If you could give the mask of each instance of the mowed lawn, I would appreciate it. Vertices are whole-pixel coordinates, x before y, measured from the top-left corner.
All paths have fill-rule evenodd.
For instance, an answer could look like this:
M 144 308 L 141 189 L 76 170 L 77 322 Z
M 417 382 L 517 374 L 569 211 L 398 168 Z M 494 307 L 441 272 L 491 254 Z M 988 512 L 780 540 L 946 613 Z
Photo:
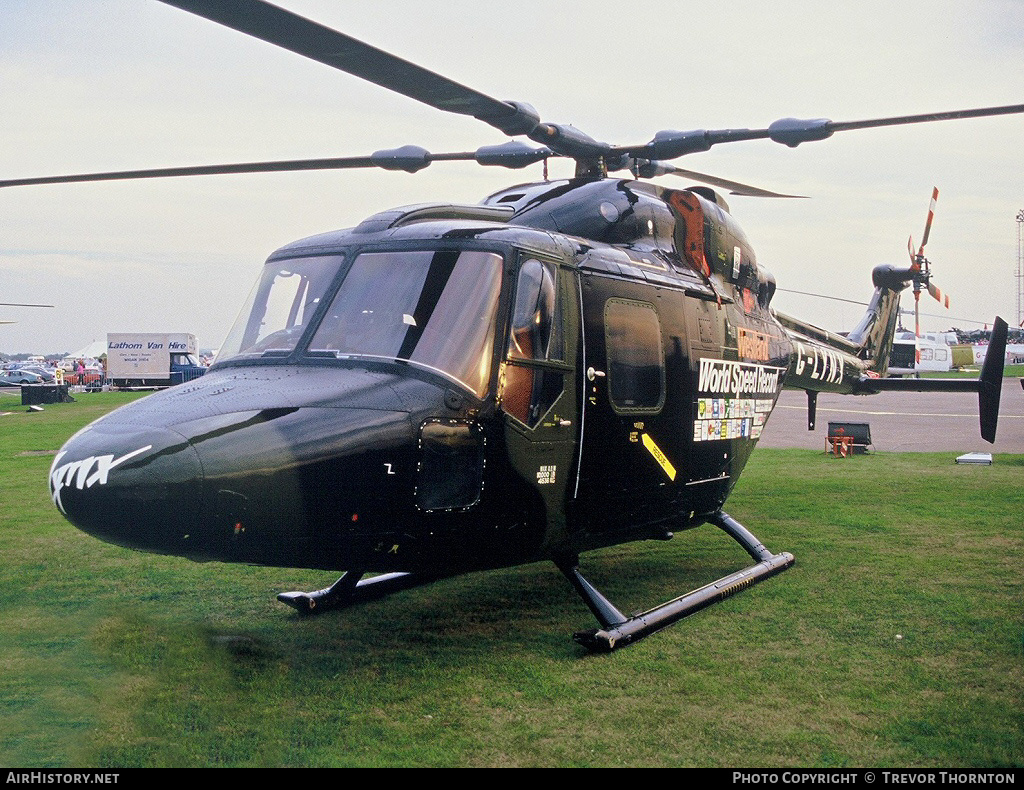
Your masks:
M 69 526 L 50 503 L 45 479 L 55 451 L 76 428 L 136 394 L 79 394 L 76 401 L 29 414 L 16 397 L 0 396 L 0 476 L 0 764 L 15 767 L 248 766 L 484 766 L 1003 767 L 1024 765 L 1024 620 L 1021 559 L 1024 554 L 1024 456 L 996 456 L 993 466 L 955 465 L 952 454 L 872 454 L 839 460 L 811 450 L 757 450 L 726 509 L 774 550 L 794 553 L 795 567 L 619 652 L 590 656 L 571 640 L 572 631 L 595 627 L 592 616 L 553 565 L 541 564 L 463 576 L 320 617 L 303 618 L 274 600 L 280 590 L 320 588 L 334 579 L 323 572 L 210 564 L 142 554 L 103 544 Z M 584 556 L 583 572 L 624 611 L 642 610 L 749 564 L 743 550 L 713 527 L 705 526 L 663 542 L 635 543 Z

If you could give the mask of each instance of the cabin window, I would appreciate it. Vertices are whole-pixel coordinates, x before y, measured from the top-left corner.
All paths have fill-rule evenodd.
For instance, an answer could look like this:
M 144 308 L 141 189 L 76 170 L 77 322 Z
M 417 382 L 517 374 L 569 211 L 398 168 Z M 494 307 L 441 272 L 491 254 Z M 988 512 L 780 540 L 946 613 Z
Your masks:
M 554 404 L 563 392 L 565 375 L 562 371 L 532 367 L 513 363 L 504 365 L 499 385 L 500 404 L 503 411 L 531 428 L 536 427 L 542 418 Z
M 497 309 L 500 294 L 503 258 L 494 252 L 463 250 L 439 250 L 435 251 L 400 251 L 365 253 L 355 259 L 310 344 L 310 352 L 332 352 L 339 358 L 367 358 L 405 362 L 446 375 L 480 397 L 485 394 L 492 368 Z
M 610 401 L 617 411 L 630 412 L 660 412 L 665 396 L 665 369 L 660 324 L 656 310 L 652 304 L 630 300 L 610 299 L 605 305 L 605 332 Z
M 458 421 L 444 422 L 432 420 L 421 425 L 420 438 L 420 456 L 416 494 L 416 506 L 428 511 L 469 508 L 478 502 L 483 485 L 484 457 L 484 431 L 479 425 Z
M 562 322 L 559 315 L 556 281 L 557 268 L 552 264 L 528 258 L 522 265 L 519 272 L 507 347 L 507 360 L 502 370 L 499 393 L 501 405 L 505 412 L 530 427 L 535 427 L 561 394 L 564 388 L 564 373 L 560 370 L 552 370 L 530 364 L 562 359 L 563 352 Z

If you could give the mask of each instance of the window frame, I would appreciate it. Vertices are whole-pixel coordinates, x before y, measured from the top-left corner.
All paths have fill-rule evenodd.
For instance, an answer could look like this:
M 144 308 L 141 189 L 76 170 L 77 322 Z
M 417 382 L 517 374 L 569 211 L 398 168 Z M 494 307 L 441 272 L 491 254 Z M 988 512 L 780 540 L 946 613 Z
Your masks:
M 537 411 L 535 415 L 528 414 L 526 419 L 502 407 L 502 412 L 518 424 L 533 431 L 542 425 L 544 419 L 564 395 L 568 387 L 566 377 L 575 367 L 565 360 L 567 353 L 567 339 L 565 335 L 565 318 L 568 307 L 566 301 L 570 296 L 566 291 L 566 271 L 559 261 L 532 251 L 520 250 L 519 255 L 519 265 L 515 268 L 514 286 L 509 295 L 508 318 L 504 331 L 496 389 L 500 405 L 507 400 L 505 386 L 509 368 L 531 371 L 534 376 L 560 375 L 562 379 L 561 388 L 542 411 Z M 552 316 L 552 326 L 553 336 L 549 338 L 549 350 L 553 344 L 558 344 L 553 356 L 547 355 L 543 358 L 512 355 L 512 333 L 514 329 L 517 300 L 520 294 L 522 268 L 534 260 L 551 272 L 553 280 L 554 300 Z M 531 397 L 530 409 L 531 413 L 535 406 Z M 540 392 L 546 391 L 545 386 L 540 385 Z
M 665 405 L 667 392 L 667 379 L 664 346 L 664 337 L 661 325 L 661 319 L 656 307 L 653 303 L 640 300 L 620 297 L 612 297 L 605 301 L 604 310 L 605 363 L 607 378 L 607 398 L 612 408 L 618 415 L 659 414 Z M 657 334 L 656 348 L 646 347 L 643 351 L 655 351 L 657 358 L 658 380 L 658 397 L 655 403 L 644 401 L 644 405 L 631 405 L 618 402 L 615 396 L 616 382 L 615 361 L 615 351 L 628 351 L 630 347 L 620 344 L 618 340 L 620 336 L 609 331 L 612 326 L 610 311 L 613 305 L 629 309 L 636 309 L 650 312 L 653 316 Z M 633 345 L 631 350 L 636 350 L 640 346 Z

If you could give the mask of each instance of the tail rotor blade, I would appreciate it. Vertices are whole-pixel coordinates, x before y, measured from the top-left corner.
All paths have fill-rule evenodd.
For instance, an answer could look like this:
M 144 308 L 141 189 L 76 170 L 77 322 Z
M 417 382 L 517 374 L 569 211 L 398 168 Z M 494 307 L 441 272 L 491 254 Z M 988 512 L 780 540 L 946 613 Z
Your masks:
M 924 257 L 924 250 L 929 238 L 933 222 L 938 195 L 938 187 L 933 187 L 927 218 L 920 247 L 915 251 L 912 236 L 908 240 L 908 249 L 911 261 L 910 271 L 912 275 L 915 306 L 915 337 L 921 337 L 920 328 L 920 293 L 925 288 L 932 297 L 949 309 L 949 297 L 945 295 L 931 282 L 929 261 Z M 916 355 L 920 363 L 920 349 Z
M 935 286 L 930 280 L 927 284 L 927 288 L 930 295 L 945 306 L 948 309 L 950 305 L 950 301 L 949 296 L 942 293 L 940 289 Z
M 928 213 L 923 237 L 920 249 L 921 254 L 923 254 L 923 250 L 928 240 L 931 226 L 933 221 L 938 194 L 938 188 L 933 186 L 933 190 Z

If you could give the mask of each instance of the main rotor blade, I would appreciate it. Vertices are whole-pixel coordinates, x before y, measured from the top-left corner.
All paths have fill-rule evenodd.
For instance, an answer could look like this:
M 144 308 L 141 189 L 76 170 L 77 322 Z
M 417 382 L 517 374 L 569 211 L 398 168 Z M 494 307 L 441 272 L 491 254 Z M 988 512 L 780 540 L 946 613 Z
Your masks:
M 192 166 L 92 173 L 16 179 L 0 180 L 0 188 L 16 186 L 137 179 L 159 178 L 185 176 L 314 170 L 369 167 L 374 166 L 369 157 L 346 158 L 244 163 L 202 166 Z
M 783 292 L 835 301 L 844 302 L 864 306 L 869 306 L 868 302 L 853 300 L 829 295 L 777 287 L 775 292 Z M 922 311 L 919 315 L 935 318 L 941 318 L 945 320 L 988 325 L 985 322 L 939 314 L 926 313 Z M 910 315 L 912 311 L 900 310 L 903 315 Z M 947 296 L 942 298 L 948 300 Z M 948 309 L 948 302 L 946 305 Z
M 678 176 L 691 179 L 701 183 L 730 190 L 730 194 L 743 196 L 777 198 L 806 198 L 807 196 L 779 193 L 697 172 L 668 165 L 673 169 L 669 170 L 664 174 Z
M 869 302 L 854 300 L 828 295 L 777 287 L 775 291 L 807 296 L 859 305 L 864 306 L 868 306 Z
M 523 107 L 500 101 L 412 63 L 262 0 L 160 0 L 165 3 L 302 55 L 444 111 L 475 117 L 511 135 L 526 134 L 537 126 L 537 117 L 524 112 Z
M 0 187 L 120 180 L 266 172 L 312 171 L 378 167 L 387 170 L 401 170 L 414 173 L 437 161 L 474 161 L 485 166 L 499 166 L 511 169 L 519 169 L 556 155 L 547 147 L 533 148 L 518 141 L 509 141 L 499 145 L 484 146 L 473 152 L 432 153 L 420 147 L 410 145 L 378 151 L 369 156 L 272 161 L 120 171 L 0 180 Z
M 478 158 L 476 152 L 467 152 L 432 154 L 421 148 L 407 146 L 402 148 L 378 152 L 368 157 L 352 157 L 273 161 L 120 171 L 0 180 L 0 188 L 17 186 L 173 177 L 268 172 L 312 171 L 380 167 L 386 169 L 414 172 L 427 166 L 433 161 L 473 160 Z
M 666 130 L 657 133 L 654 139 L 647 144 L 635 146 L 612 146 L 608 155 L 627 155 L 642 159 L 658 160 L 673 159 L 687 154 L 706 151 L 716 144 L 761 139 L 769 139 L 793 148 L 804 142 L 828 139 L 834 132 L 886 126 L 1024 113 L 1024 104 L 1013 105 L 844 122 L 837 122 L 826 119 L 803 120 L 791 118 L 779 119 L 763 129 L 735 129 L 674 131 Z
M 830 132 L 858 129 L 939 121 L 1024 113 L 1024 104 L 961 110 L 884 118 L 859 121 L 841 122 L 828 121 Z

